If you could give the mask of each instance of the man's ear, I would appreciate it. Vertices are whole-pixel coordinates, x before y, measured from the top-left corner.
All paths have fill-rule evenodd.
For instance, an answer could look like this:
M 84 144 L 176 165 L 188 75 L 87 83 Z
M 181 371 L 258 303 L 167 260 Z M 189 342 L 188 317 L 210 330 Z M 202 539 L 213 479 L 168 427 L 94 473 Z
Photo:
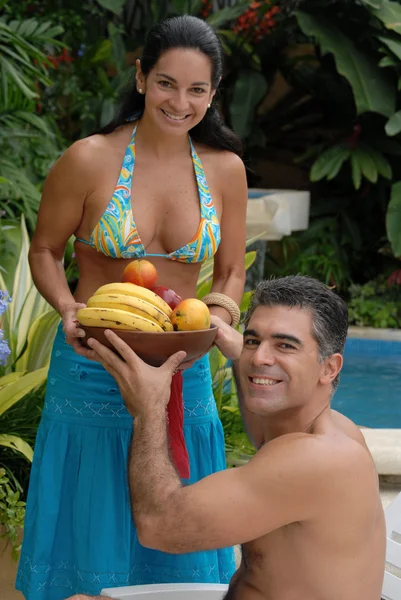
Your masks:
M 320 378 L 319 382 L 323 385 L 331 384 L 337 376 L 341 370 L 343 363 L 343 357 L 340 353 L 336 353 L 325 359 L 323 368 L 323 372 Z

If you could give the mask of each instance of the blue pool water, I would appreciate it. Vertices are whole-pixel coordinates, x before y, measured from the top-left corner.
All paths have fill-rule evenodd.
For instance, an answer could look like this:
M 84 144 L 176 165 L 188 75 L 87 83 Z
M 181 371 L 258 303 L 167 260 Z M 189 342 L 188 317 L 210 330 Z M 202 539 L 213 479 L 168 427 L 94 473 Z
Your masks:
M 340 384 L 332 402 L 332 407 L 350 418 L 359 425 L 375 428 L 401 428 L 401 342 L 348 338 L 344 355 L 344 366 L 342 371 Z

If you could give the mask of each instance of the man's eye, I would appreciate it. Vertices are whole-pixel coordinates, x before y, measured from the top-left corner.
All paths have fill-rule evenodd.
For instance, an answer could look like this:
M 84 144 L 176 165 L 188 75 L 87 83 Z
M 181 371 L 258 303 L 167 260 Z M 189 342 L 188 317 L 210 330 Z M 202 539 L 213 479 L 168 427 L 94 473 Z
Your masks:
M 259 345 L 259 344 L 258 340 L 254 339 L 245 339 L 244 341 L 244 345 L 250 346 L 254 346 Z
M 290 344 L 286 343 L 282 343 L 281 345 L 280 343 L 280 347 L 284 349 L 294 349 L 294 346 Z

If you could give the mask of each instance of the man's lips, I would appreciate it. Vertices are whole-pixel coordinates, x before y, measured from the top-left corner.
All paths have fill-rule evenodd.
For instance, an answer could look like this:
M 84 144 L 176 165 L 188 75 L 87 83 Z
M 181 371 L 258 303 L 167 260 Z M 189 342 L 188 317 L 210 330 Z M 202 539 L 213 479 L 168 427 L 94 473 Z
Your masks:
M 268 387 L 276 385 L 282 382 L 283 381 L 275 378 L 274 378 L 263 376 L 257 375 L 259 376 L 249 376 L 248 379 L 249 383 L 253 386 L 264 387 Z

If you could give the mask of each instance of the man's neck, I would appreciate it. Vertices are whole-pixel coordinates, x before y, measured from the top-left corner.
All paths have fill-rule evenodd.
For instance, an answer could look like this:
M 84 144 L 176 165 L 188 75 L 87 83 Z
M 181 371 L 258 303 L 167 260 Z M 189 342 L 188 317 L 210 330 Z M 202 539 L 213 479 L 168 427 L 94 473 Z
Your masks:
M 278 414 L 268 416 L 262 419 L 264 432 L 265 443 L 284 435 L 294 433 L 316 433 L 317 428 L 325 421 L 331 417 L 330 399 L 326 403 L 312 408 L 308 407 L 304 407 L 290 411 L 285 411 Z

